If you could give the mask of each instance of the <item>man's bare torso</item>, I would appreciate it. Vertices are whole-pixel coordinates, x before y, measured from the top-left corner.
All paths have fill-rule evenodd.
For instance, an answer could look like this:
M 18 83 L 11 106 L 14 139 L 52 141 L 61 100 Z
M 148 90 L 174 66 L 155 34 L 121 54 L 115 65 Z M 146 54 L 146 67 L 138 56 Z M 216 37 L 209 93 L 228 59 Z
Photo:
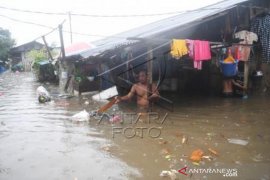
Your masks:
M 147 91 L 147 85 L 144 85 L 140 83 L 138 83 L 134 85 L 136 96 L 137 94 L 137 105 L 141 107 L 148 107 L 149 103 Z

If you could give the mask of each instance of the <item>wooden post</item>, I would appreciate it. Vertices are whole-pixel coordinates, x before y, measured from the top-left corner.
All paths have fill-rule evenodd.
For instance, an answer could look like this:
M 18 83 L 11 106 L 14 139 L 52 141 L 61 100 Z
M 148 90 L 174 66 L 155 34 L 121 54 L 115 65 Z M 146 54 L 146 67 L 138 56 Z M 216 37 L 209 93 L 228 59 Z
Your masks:
M 126 66 L 126 73 L 127 71 L 126 76 L 128 78 L 125 78 L 129 81 L 133 80 L 132 79 L 131 77 L 136 77 L 136 76 L 133 70 L 132 64 L 130 64 L 130 61 L 134 60 L 133 59 L 133 54 L 131 50 L 128 52 L 128 56 Z
M 64 60 L 65 56 L 64 44 L 63 37 L 62 28 L 62 24 L 60 24 L 59 27 L 59 33 L 60 39 L 61 49 L 62 57 Z
M 227 35 L 231 33 L 232 32 L 231 28 L 231 24 L 230 15 L 229 12 L 226 16 L 226 33 Z
M 102 81 L 102 76 L 103 75 L 99 76 L 99 81 L 100 79 L 99 86 L 99 92 L 103 91 L 102 90 L 102 86 L 103 80 Z M 101 75 L 102 71 L 102 67 L 100 61 L 98 65 L 99 69 L 99 72 Z
M 244 62 L 244 86 L 247 90 L 248 84 L 248 79 L 249 71 L 249 67 L 248 62 Z
M 237 19 L 237 24 L 240 24 L 240 18 L 239 11 L 239 7 L 237 5 L 236 9 Z
M 131 56 L 130 51 L 129 49 L 127 56 L 126 65 L 126 73 L 125 77 L 126 75 L 125 79 L 128 81 L 130 81 L 129 74 L 129 61 L 131 60 Z
M 61 93 L 65 93 L 65 88 L 67 81 L 67 77 L 63 77 L 66 76 L 67 76 L 67 74 L 63 72 L 65 72 L 65 67 L 64 63 L 65 55 L 64 44 L 62 30 L 62 24 L 60 24 L 59 27 L 59 34 L 60 38 L 61 50 L 62 57 L 59 61 L 59 70 L 60 68 L 59 79 L 60 89 Z
M 153 79 L 152 75 L 153 69 L 153 51 L 151 46 L 149 46 L 148 49 L 148 54 L 147 61 L 148 59 L 147 66 L 147 85 L 148 91 L 147 95 L 148 93 L 147 98 L 149 98 L 151 96 Z M 150 111 L 152 111 L 152 103 L 150 103 L 149 106 Z
M 71 17 L 71 12 L 68 12 L 69 20 L 70 36 L 71 44 L 73 43 L 72 30 Z
M 53 60 L 53 58 L 51 54 L 50 50 L 47 44 L 46 40 L 44 36 L 42 36 L 43 41 L 45 45 L 46 49 L 51 60 Z
M 249 73 L 249 64 L 246 60 L 244 63 L 244 86 L 247 90 L 248 87 L 248 83 Z M 249 12 L 249 21 L 251 19 L 253 15 L 253 11 L 250 3 Z M 245 93 L 247 93 L 246 91 Z

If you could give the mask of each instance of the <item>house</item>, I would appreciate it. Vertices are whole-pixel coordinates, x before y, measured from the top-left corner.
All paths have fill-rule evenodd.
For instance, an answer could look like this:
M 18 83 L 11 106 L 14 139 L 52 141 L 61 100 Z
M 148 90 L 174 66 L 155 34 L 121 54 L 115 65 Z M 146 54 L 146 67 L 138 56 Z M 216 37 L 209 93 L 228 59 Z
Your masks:
M 36 41 L 31 41 L 33 42 L 26 43 L 19 46 L 15 47 L 10 50 L 11 66 L 15 65 L 21 62 L 23 66 L 25 71 L 30 71 L 31 69 L 31 65 L 33 60 L 27 57 L 27 53 L 32 50 L 39 50 L 45 47 L 45 45 Z
M 137 71 L 142 67 L 147 68 L 150 81 L 156 81 L 159 87 L 165 91 L 175 91 L 178 93 L 190 93 L 219 94 L 222 87 L 222 78 L 219 65 L 220 58 L 219 53 L 220 49 L 229 47 L 235 44 L 233 37 L 236 32 L 242 29 L 250 30 L 252 21 L 256 17 L 264 16 L 269 13 L 270 3 L 268 0 L 225 0 L 215 4 L 195 10 L 187 12 L 139 27 L 93 43 L 97 46 L 79 53 L 66 59 L 72 59 L 86 63 L 102 63 L 107 65 L 110 69 L 99 73 L 98 78 L 106 75 L 111 78 L 106 81 L 116 84 L 120 93 L 125 94 L 135 81 L 131 71 Z M 170 56 L 170 46 L 172 39 L 182 39 L 203 40 L 211 42 L 212 58 L 208 61 L 203 63 L 203 70 L 198 70 L 194 69 L 192 60 L 184 58 L 177 61 Z M 254 71 L 263 69 L 270 70 L 269 64 L 270 59 L 262 60 L 262 51 L 259 44 L 257 44 L 248 62 L 242 63 L 240 68 L 245 80 L 245 85 Z M 265 76 L 265 86 L 269 86 L 270 77 Z
M 59 71 L 60 88 L 63 92 L 63 90 L 67 90 L 69 92 L 76 94 L 80 94 L 85 92 L 98 91 L 100 90 L 100 83 L 99 79 L 95 77 L 99 72 L 99 69 L 101 66 L 100 62 L 96 61 L 82 61 L 79 54 L 84 51 L 87 50 L 95 48 L 96 47 L 92 44 L 84 42 L 79 42 L 69 45 L 71 46 L 65 47 L 65 51 L 66 57 L 62 60 L 59 61 L 60 73 Z

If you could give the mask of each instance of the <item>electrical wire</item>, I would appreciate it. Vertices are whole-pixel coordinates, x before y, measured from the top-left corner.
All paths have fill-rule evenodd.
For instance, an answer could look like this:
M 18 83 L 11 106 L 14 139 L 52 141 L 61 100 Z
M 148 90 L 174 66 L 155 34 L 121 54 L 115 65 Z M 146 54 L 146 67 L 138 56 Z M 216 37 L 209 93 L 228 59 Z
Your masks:
M 71 15 L 76 16 L 92 17 L 101 18 L 113 18 L 111 17 L 118 18 L 122 18 L 139 17 L 153 17 L 158 16 L 173 15 L 173 14 L 175 15 L 189 12 L 193 12 L 200 11 L 216 9 L 221 9 L 219 8 L 199 8 L 201 9 L 192 10 L 178 11 L 162 13 L 148 14 L 137 14 L 121 15 L 106 15 L 90 14 L 73 13 L 70 13 Z
M 1 9 L 5 9 L 7 10 L 20 12 L 29 13 L 39 14 L 52 15 L 67 15 L 67 13 L 54 13 L 48 12 L 38 11 L 26 10 L 14 8 L 4 7 L 5 6 L 0 6 Z
M 137 17 L 150 16 L 154 16 L 159 15 L 157 16 L 164 15 L 175 14 L 179 13 L 190 12 L 201 11 L 205 10 L 218 9 L 222 9 L 220 8 L 202 8 L 194 10 L 181 11 L 164 13 L 154 14 L 143 14 L 123 15 L 101 15 L 87 14 L 83 14 L 69 13 L 71 12 L 65 13 L 57 13 L 38 11 L 26 10 L 13 8 L 3 7 L 5 6 L 0 6 L 0 9 L 4 9 L 9 10 L 22 12 L 29 13 L 43 14 L 50 15 L 68 15 L 68 14 L 76 16 L 80 16 L 99 17 Z M 45 28 L 47 28 L 53 30 L 49 32 L 49 34 L 57 29 L 58 28 L 56 28 L 46 25 L 33 22 L 26 21 L 17 19 L 1 14 L 0 13 L 0 17 L 1 17 L 17 22 L 33 25 Z M 77 35 L 86 36 L 101 37 L 108 38 L 108 37 L 125 39 L 128 37 L 113 36 L 93 34 L 89 34 L 78 32 L 72 32 L 65 30 L 62 31 L 65 33 L 71 33 Z M 42 37 L 37 38 L 38 39 Z
M 17 19 L 7 16 L 0 14 L 0 17 L 2 17 L 16 22 L 28 24 L 37 26 L 50 29 L 52 30 L 47 33 L 43 35 L 38 37 L 31 41 L 29 42 L 35 41 L 41 38 L 43 37 L 41 36 L 47 36 L 59 28 L 57 27 L 53 27 L 42 24 L 40 24 L 32 22 L 21 20 Z M 65 20 L 61 23 L 62 25 L 65 21 Z
M 7 16 L 0 14 L 0 18 L 1 17 L 14 21 L 22 23 L 29 24 L 42 27 L 51 29 L 55 29 L 53 27 L 45 25 L 32 22 L 21 20 L 17 19 Z
M 58 26 L 54 28 L 50 31 L 49 32 L 38 37 L 33 40 L 34 41 L 35 41 L 43 37 L 45 37 L 52 33 L 59 28 L 59 25 L 63 25 L 65 22 L 65 20 L 63 20 Z
M 26 10 L 22 9 L 12 8 L 1 6 L 0 5 L 0 9 L 3 9 L 13 11 L 28 13 L 40 14 L 49 15 L 53 15 L 64 16 L 68 15 L 77 16 L 89 17 L 98 18 L 110 18 L 114 17 L 117 18 L 121 18 L 140 17 L 148 17 L 161 16 L 177 14 L 185 13 L 190 12 L 201 11 L 217 9 L 222 9 L 220 8 L 201 8 L 194 10 L 190 10 L 178 11 L 161 13 L 145 14 L 132 14 L 126 15 L 122 14 L 117 15 L 95 14 L 74 13 L 68 12 L 50 12 L 38 11 Z
M 28 24 L 37 26 L 50 29 L 53 30 L 50 32 L 52 32 L 56 29 L 59 27 L 56 28 L 51 26 L 48 26 L 46 25 L 33 22 L 26 21 L 18 19 L 13 18 L 8 16 L 2 15 L 0 13 L 0 17 L 2 17 L 16 22 Z M 100 37 L 108 38 L 109 37 L 117 38 L 121 39 L 126 38 L 128 37 L 112 36 L 104 35 L 94 34 L 90 34 L 78 32 L 72 32 L 65 30 L 62 31 L 65 33 L 69 33 L 69 34 L 71 33 L 77 35 L 85 36 Z

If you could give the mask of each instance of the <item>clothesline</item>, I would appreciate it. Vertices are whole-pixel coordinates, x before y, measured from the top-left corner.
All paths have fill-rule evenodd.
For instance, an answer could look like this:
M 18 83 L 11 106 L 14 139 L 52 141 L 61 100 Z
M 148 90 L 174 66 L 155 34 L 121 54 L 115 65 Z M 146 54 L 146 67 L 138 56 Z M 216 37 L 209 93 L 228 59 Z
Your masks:
M 171 50 L 170 54 L 171 54 L 173 58 L 177 59 L 181 59 L 182 57 L 187 55 L 193 60 L 194 64 L 194 68 L 200 70 L 202 69 L 202 63 L 203 61 L 207 61 L 211 59 L 210 45 L 209 41 L 194 40 L 186 39 L 173 39 L 171 43 Z
M 228 44 L 224 43 L 223 44 L 213 45 L 212 44 L 211 49 L 217 49 L 231 47 L 233 45 L 238 45 L 250 47 L 260 46 L 257 44 L 253 45 L 247 44 L 233 43 L 226 43 Z

